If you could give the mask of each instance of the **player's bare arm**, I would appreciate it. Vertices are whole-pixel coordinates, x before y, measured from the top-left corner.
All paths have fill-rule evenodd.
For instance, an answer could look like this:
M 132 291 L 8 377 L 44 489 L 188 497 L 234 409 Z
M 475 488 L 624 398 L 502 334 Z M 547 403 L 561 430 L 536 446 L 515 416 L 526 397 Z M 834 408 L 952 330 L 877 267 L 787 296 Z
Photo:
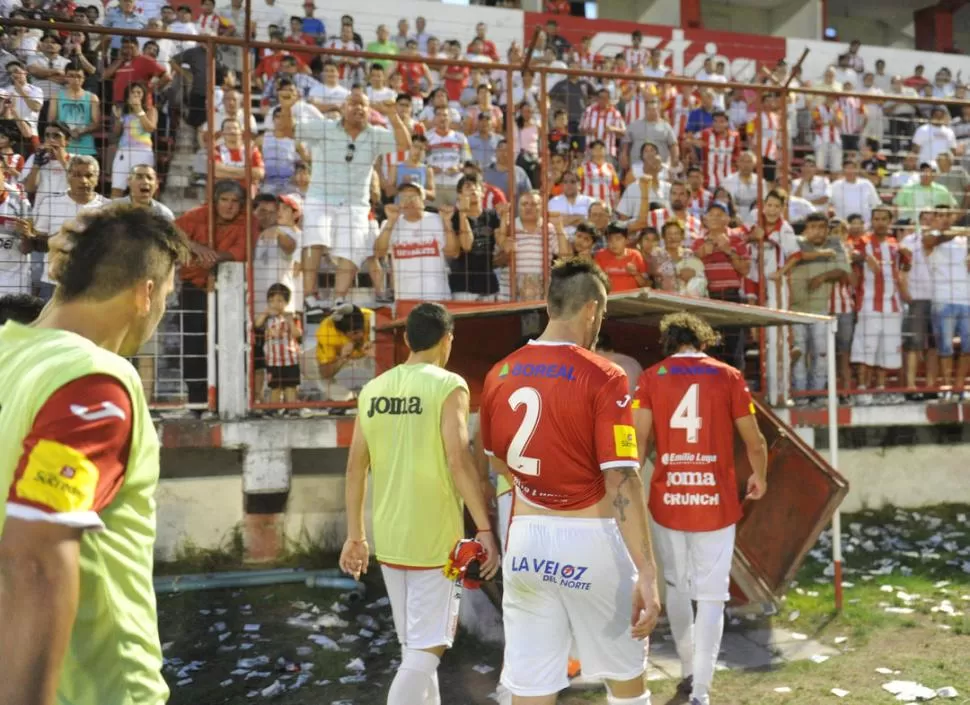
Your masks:
M 358 580 L 361 574 L 366 574 L 369 560 L 369 549 L 366 538 L 364 518 L 364 507 L 367 485 L 367 475 L 370 464 L 370 456 L 368 447 L 358 419 L 355 423 L 346 472 L 345 491 L 345 501 L 347 516 L 347 538 L 344 544 L 339 561 L 340 568 L 346 573 Z
M 80 574 L 79 563 L 81 530 L 51 522 L 21 520 L 8 516 L 0 542 L 0 638 L 0 663 L 4 663 L 4 678 L 0 679 L 0 703 L 23 705 L 54 705 L 61 665 L 67 650 L 78 605 Z
M 650 446 L 653 441 L 653 414 L 651 409 L 646 409 L 638 408 L 633 410 L 637 446 L 639 454 L 638 458 L 641 468 L 644 467 L 646 460 L 650 453 Z
M 446 458 L 454 480 L 455 486 L 471 515 L 477 529 L 476 537 L 484 546 L 488 555 L 481 568 L 481 574 L 486 580 L 492 578 L 498 570 L 500 557 L 497 541 L 491 529 L 487 500 L 479 480 L 479 474 L 470 450 L 467 421 L 469 409 L 469 395 L 465 389 L 457 388 L 449 395 L 442 408 L 441 431 Z
M 639 639 L 647 638 L 655 627 L 660 613 L 660 606 L 657 587 L 656 566 L 650 537 L 644 488 L 639 472 L 636 468 L 629 466 L 605 471 L 607 496 L 625 544 L 638 573 L 631 620 L 633 637 Z
M 758 500 L 763 497 L 767 489 L 767 447 L 765 439 L 758 426 L 756 416 L 748 415 L 736 420 L 735 424 L 739 434 L 745 446 L 747 456 L 753 472 L 748 481 L 746 499 Z

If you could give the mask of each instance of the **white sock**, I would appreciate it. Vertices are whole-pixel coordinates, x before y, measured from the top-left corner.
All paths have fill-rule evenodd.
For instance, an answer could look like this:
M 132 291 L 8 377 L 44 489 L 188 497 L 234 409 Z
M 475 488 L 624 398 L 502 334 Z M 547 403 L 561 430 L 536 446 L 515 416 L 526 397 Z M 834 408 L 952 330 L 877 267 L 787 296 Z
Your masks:
M 440 661 L 439 657 L 429 652 L 412 649 L 405 649 L 402 658 L 402 662 L 398 669 L 388 694 L 387 705 L 436 705 L 440 703 L 436 670 Z
M 698 699 L 703 705 L 707 703 L 722 639 L 724 624 L 724 605 L 723 601 L 698 600 L 695 624 L 695 645 L 693 675 L 693 688 L 692 697 Z
M 427 701 L 427 705 L 441 705 L 441 701 L 438 677 L 436 668 L 431 677 L 432 684 Z
M 666 583 L 665 604 L 668 620 L 674 640 L 675 647 L 682 666 L 682 677 L 686 678 L 694 673 L 694 613 L 691 599 L 688 593 L 675 588 Z
M 651 693 L 649 690 L 639 696 L 631 698 L 618 698 L 612 695 L 607 688 L 607 701 L 608 705 L 651 705 Z

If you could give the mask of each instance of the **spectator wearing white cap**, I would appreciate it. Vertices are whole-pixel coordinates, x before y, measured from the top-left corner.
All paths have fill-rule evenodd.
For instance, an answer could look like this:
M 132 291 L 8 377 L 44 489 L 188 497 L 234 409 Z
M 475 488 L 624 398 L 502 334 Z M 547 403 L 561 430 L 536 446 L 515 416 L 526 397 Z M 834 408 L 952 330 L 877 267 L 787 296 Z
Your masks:
M 913 137 L 913 146 L 919 149 L 919 162 L 933 163 L 941 152 L 950 151 L 962 155 L 963 147 L 958 145 L 953 130 L 945 124 L 947 117 L 947 111 L 943 106 L 933 105 L 931 112 L 931 118 L 929 123 L 923 125 L 917 129 Z

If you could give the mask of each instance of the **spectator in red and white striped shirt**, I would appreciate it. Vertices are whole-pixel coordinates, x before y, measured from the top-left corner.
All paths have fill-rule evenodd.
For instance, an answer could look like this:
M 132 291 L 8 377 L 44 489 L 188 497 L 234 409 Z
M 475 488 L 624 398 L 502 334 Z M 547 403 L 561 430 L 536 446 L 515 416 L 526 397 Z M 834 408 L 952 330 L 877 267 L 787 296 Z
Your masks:
M 650 54 L 650 50 L 642 46 L 642 34 L 638 29 L 631 34 L 631 40 L 632 46 L 625 48 L 623 54 L 627 64 L 633 71 L 640 72 L 640 68 L 647 64 L 648 58 Z
M 741 152 L 741 141 L 738 132 L 729 128 L 729 119 L 726 113 L 722 111 L 714 111 L 713 116 L 713 123 L 711 127 L 702 131 L 698 139 L 702 154 L 702 162 L 705 174 L 705 181 L 707 188 L 712 189 L 720 185 L 723 180 L 735 172 L 738 158 Z
M 292 294 L 291 290 L 283 284 L 277 283 L 270 286 L 267 292 L 267 309 L 257 317 L 254 324 L 257 329 L 263 331 L 265 357 L 272 403 L 284 402 L 291 403 L 296 401 L 298 388 L 300 384 L 300 343 L 302 336 L 299 324 L 293 312 L 286 310 Z
M 617 149 L 618 139 L 626 133 L 626 123 L 623 117 L 613 104 L 609 90 L 602 88 L 597 93 L 597 102 L 585 109 L 580 125 L 580 131 L 592 140 L 602 141 L 610 158 L 615 159 L 617 155 Z
M 684 239 L 683 246 L 688 248 L 692 247 L 694 241 L 701 238 L 703 226 L 700 218 L 690 213 L 687 208 L 688 200 L 688 188 L 686 183 L 682 181 L 675 181 L 670 184 L 669 197 L 670 207 L 651 210 L 648 217 L 648 225 L 662 234 L 665 222 L 673 220 L 679 221 L 682 225 Z
M 853 97 L 841 97 L 838 102 L 842 114 L 841 119 L 842 145 L 844 152 L 858 152 L 860 144 L 860 136 L 867 123 L 866 113 L 860 99 Z M 844 90 L 849 91 L 853 90 L 850 84 L 846 82 Z
M 577 172 L 581 180 L 581 193 L 614 206 L 619 196 L 620 190 L 620 180 L 614 167 L 607 159 L 606 147 L 603 141 L 595 140 L 590 145 L 591 158 L 580 166 Z
M 813 110 L 813 123 L 815 131 L 814 147 L 816 164 L 823 173 L 833 174 L 838 172 L 842 166 L 843 156 L 841 132 L 842 117 L 837 94 L 830 94 Z
M 872 381 L 872 370 L 876 370 L 876 392 L 885 390 L 888 371 L 901 369 L 902 326 L 903 316 L 899 285 L 899 274 L 903 258 L 896 239 L 891 235 L 892 211 L 887 207 L 877 207 L 871 212 L 872 233 L 858 240 L 854 247 L 853 261 L 861 267 L 857 298 L 858 316 L 852 344 L 851 362 L 858 366 L 858 389 L 868 389 Z M 859 405 L 870 405 L 874 401 L 871 394 L 864 393 L 855 398 Z M 902 403 L 903 397 L 894 394 L 880 399 L 884 403 Z
M 687 171 L 687 181 L 689 193 L 688 211 L 693 215 L 701 219 L 707 211 L 713 200 L 712 193 L 704 188 L 704 174 L 701 167 L 690 167 Z

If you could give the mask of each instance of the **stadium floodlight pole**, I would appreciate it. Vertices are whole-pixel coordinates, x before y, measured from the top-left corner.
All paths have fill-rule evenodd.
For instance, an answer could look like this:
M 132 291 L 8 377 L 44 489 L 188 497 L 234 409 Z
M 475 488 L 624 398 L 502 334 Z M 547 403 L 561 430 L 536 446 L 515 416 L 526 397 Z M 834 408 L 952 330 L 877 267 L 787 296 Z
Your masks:
M 827 363 L 827 379 L 828 383 L 827 400 L 829 463 L 834 470 L 838 471 L 839 461 L 837 368 L 836 351 L 836 336 L 838 325 L 838 318 L 832 315 L 828 321 L 826 341 Z M 841 532 L 841 509 L 836 507 L 832 520 L 832 541 L 834 576 L 834 596 L 836 610 L 841 613 L 843 606 L 842 557 Z

